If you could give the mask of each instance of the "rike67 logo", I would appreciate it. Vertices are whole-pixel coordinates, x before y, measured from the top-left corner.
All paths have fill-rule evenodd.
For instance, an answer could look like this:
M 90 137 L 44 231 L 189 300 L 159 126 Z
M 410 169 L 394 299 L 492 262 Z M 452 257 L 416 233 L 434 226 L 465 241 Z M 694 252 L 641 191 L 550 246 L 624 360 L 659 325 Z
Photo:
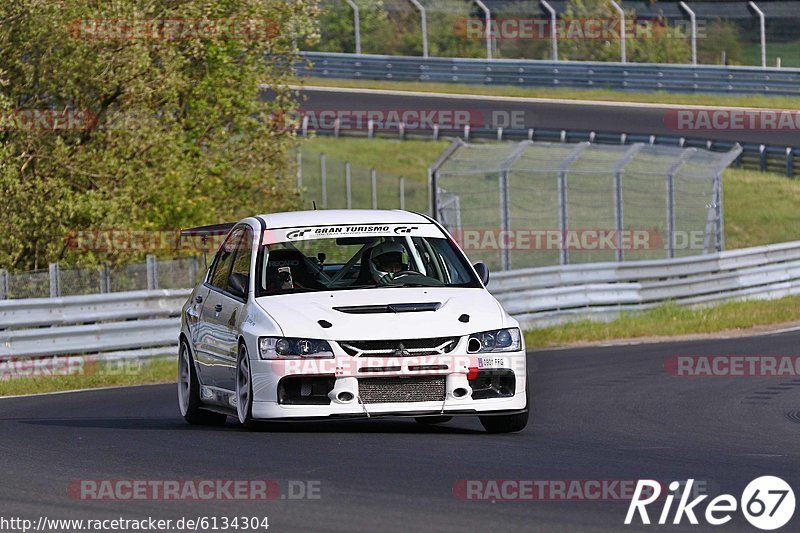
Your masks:
M 690 501 L 694 479 L 689 479 L 682 489 L 683 483 L 674 481 L 669 484 L 669 492 L 663 500 L 663 506 L 657 520 L 657 524 L 664 525 L 669 522 L 675 497 L 679 498 L 671 523 L 675 525 L 680 524 L 684 517 L 693 525 L 699 524 L 698 514 L 710 525 L 723 525 L 730 521 L 739 507 L 750 525 L 762 530 L 775 530 L 787 524 L 792 518 L 795 508 L 795 496 L 791 487 L 783 479 L 773 476 L 762 476 L 750 482 L 744 490 L 739 501 L 733 495 L 721 494 L 707 502 L 704 513 L 700 513 L 700 505 L 709 495 L 700 495 Z M 652 524 L 647 507 L 662 498 L 662 486 L 658 481 L 639 479 L 624 522 L 627 526 L 632 524 L 637 513 L 642 524 Z

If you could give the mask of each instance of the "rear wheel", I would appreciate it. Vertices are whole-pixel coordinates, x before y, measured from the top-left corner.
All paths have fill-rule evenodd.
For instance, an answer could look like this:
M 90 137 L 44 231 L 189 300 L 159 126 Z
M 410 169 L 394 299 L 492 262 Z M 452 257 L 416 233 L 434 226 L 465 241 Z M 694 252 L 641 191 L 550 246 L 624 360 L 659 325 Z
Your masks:
M 237 413 L 239 421 L 242 425 L 249 425 L 252 421 L 252 388 L 250 364 L 249 356 L 245 344 L 240 344 L 237 360 L 236 383 L 236 393 Z
M 181 414 L 188 423 L 195 425 L 222 425 L 226 422 L 227 416 L 223 414 L 206 411 L 201 408 L 201 403 L 199 394 L 200 388 L 199 382 L 189 348 L 185 341 L 181 340 L 179 349 L 178 376 L 177 380 L 179 405 Z
M 432 416 L 428 417 L 415 417 L 415 420 L 419 423 L 425 425 L 430 425 L 444 423 L 449 422 L 454 417 L 450 416 Z
M 529 390 L 526 388 L 526 411 L 522 413 L 510 415 L 490 416 L 480 416 L 480 421 L 486 431 L 490 433 L 508 433 L 521 431 L 526 427 L 529 419 L 530 405 Z

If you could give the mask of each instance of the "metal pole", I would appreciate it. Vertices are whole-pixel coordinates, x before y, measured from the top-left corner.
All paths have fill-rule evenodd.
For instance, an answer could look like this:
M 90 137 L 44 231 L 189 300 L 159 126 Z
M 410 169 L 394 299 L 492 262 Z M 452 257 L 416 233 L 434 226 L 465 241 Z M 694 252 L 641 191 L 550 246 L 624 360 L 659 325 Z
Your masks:
M 405 181 L 403 177 L 399 177 L 399 184 L 400 204 L 400 208 L 401 210 L 405 210 Z
M 696 16 L 694 11 L 690 9 L 688 5 L 683 1 L 680 2 L 680 7 L 686 11 L 690 18 L 691 26 L 691 38 L 692 60 L 692 64 L 695 65 L 697 64 L 697 43 L 696 41 L 697 33 Z
M 326 186 L 327 188 L 326 171 L 326 161 L 325 154 L 321 154 L 320 157 L 321 186 L 321 200 L 322 208 L 327 208 L 327 193 Z
M 723 205 L 722 182 L 721 173 L 718 173 L 716 177 L 717 186 L 716 191 L 717 195 L 715 204 L 717 213 L 716 219 L 717 231 L 717 251 L 721 252 L 725 249 L 724 242 Z
M 437 205 L 436 180 L 436 176 L 435 172 L 432 167 L 428 167 L 428 184 L 429 206 L 430 211 L 429 214 L 434 220 L 438 220 Z
M 111 293 L 110 270 L 109 265 L 104 263 L 100 269 L 101 281 L 101 293 Z M 192 286 L 195 284 L 192 282 L 188 286 Z
M 491 13 L 488 7 L 480 0 L 474 0 L 478 7 L 482 9 L 484 13 L 486 26 L 485 34 L 486 42 L 486 47 L 487 59 L 490 60 L 493 58 L 492 53 L 492 45 L 491 22 Z
M 551 21 L 551 45 L 552 61 L 558 61 L 558 55 L 557 32 L 556 26 L 557 22 L 557 17 L 556 12 L 550 5 L 546 0 L 540 0 L 541 5 L 550 13 Z
M 760 21 L 760 28 L 761 50 L 761 62 L 762 68 L 766 68 L 766 49 L 765 26 L 765 14 L 753 1 L 749 1 L 749 5 L 756 13 L 759 17 Z
M 617 234 L 616 252 L 615 255 L 616 261 L 620 262 L 624 260 L 624 252 L 622 245 L 623 216 L 622 179 L 622 174 L 626 165 L 634 158 L 637 153 L 644 145 L 640 143 L 631 145 L 614 167 L 615 206 L 615 227 Z
M 198 278 L 197 280 L 199 270 L 199 266 L 197 257 L 193 256 L 189 258 L 189 286 L 192 287 L 198 283 Z
M 371 170 L 371 177 L 372 199 L 372 209 L 377 209 L 377 180 L 376 171 L 373 167 Z
M 621 20 L 620 20 L 621 62 L 626 63 L 627 62 L 626 53 L 626 40 L 625 19 L 625 15 L 624 11 L 620 6 L 615 0 L 609 0 L 613 7 L 615 8 L 619 15 Z
M 666 206 L 667 216 L 666 225 L 668 242 L 667 245 L 667 258 L 674 258 L 674 248 L 675 242 L 674 238 L 675 226 L 675 201 L 674 178 L 683 165 L 697 150 L 696 148 L 686 148 L 669 168 L 666 173 Z
M 0 269 L 0 300 L 8 299 L 8 295 L 9 291 L 8 289 L 9 283 L 9 277 L 7 269 Z
M 502 240 L 504 235 L 507 240 L 509 238 L 510 224 L 509 194 L 508 171 L 504 170 L 499 173 L 500 215 L 501 236 L 498 240 Z M 510 251 L 508 246 L 501 246 L 502 251 L 501 260 L 502 270 L 506 271 L 510 269 Z
M 422 47 L 423 45 L 423 57 L 428 58 L 428 40 L 427 33 L 426 12 L 424 6 L 417 0 L 410 0 L 413 5 L 417 8 L 420 13 L 421 19 Z
M 352 8 L 354 16 L 354 22 L 355 44 L 355 54 L 361 54 L 360 26 L 359 8 L 352 0 L 346 0 L 347 4 Z
M 49 263 L 49 292 L 51 298 L 60 297 L 60 291 L 59 267 L 58 263 Z
M 298 148 L 297 157 L 297 188 L 300 189 L 302 188 L 302 151 Z
M 157 277 L 157 261 L 155 255 L 146 255 L 147 290 L 155 290 L 158 288 Z
M 351 173 L 351 168 L 349 162 L 345 162 L 345 174 L 346 196 L 346 205 L 347 209 L 352 209 Z

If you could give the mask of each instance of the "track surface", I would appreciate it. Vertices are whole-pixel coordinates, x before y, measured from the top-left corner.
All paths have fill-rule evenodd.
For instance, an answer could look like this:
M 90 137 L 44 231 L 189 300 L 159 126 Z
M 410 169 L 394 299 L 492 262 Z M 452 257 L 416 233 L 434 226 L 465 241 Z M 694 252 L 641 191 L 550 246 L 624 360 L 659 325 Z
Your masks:
M 628 504 L 621 502 L 514 502 L 462 501 L 452 496 L 455 481 L 467 479 L 704 479 L 713 490 L 739 495 L 749 480 L 762 475 L 780 475 L 800 493 L 800 379 L 740 378 L 681 378 L 668 376 L 662 365 L 669 355 L 799 355 L 800 332 L 739 339 L 533 352 L 529 355 L 534 395 L 533 423 L 521 434 L 487 435 L 474 418 L 458 419 L 443 426 L 425 427 L 404 419 L 281 426 L 254 432 L 233 425 L 213 429 L 187 426 L 177 414 L 174 386 L 156 386 L 0 400 L 0 446 L 4 471 L 0 485 L 0 516 L 67 518 L 169 518 L 205 516 L 268 515 L 272 531 L 480 531 L 484 530 L 529 531 L 620 530 Z M 171 501 L 107 502 L 74 500 L 67 496 L 67 482 L 77 479 L 202 479 L 242 479 L 311 480 L 321 481 L 321 499 L 304 501 L 175 502 Z M 722 530 L 749 528 L 739 512 Z M 785 530 L 797 530 L 800 511 Z
M 486 100 L 457 96 L 445 98 L 421 95 L 393 94 L 373 94 L 342 89 L 331 90 L 319 88 L 315 89 L 304 89 L 301 93 L 308 98 L 301 108 L 319 111 L 328 110 L 428 110 L 435 109 L 480 111 L 476 115 L 489 122 L 494 112 L 500 111 L 509 114 L 516 111 L 521 113 L 525 128 L 561 129 L 591 131 L 589 130 L 664 135 L 676 135 L 706 139 L 794 146 L 800 145 L 800 128 L 787 131 L 764 131 L 743 129 L 731 131 L 698 131 L 670 129 L 667 124 L 672 123 L 665 118 L 671 111 L 682 109 L 679 105 L 668 108 L 634 104 L 628 106 L 617 104 L 535 102 L 520 100 Z M 702 95 L 698 95 L 696 105 L 704 104 Z

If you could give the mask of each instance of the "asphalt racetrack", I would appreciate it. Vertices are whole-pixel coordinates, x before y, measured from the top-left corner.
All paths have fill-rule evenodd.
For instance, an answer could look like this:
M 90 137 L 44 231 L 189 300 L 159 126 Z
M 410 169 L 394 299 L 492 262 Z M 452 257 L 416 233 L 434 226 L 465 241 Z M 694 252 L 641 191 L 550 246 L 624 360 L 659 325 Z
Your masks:
M 456 497 L 461 480 L 687 480 L 701 480 L 709 493 L 729 493 L 738 498 L 747 482 L 762 475 L 779 475 L 795 488 L 800 486 L 800 378 L 675 377 L 664 370 L 665 361 L 672 355 L 800 355 L 800 331 L 747 338 L 531 352 L 529 358 L 533 391 L 533 422 L 520 434 L 490 435 L 483 432 L 476 418 L 461 418 L 440 426 L 421 426 L 409 418 L 268 426 L 255 431 L 243 430 L 231 421 L 222 428 L 189 427 L 178 414 L 175 386 L 163 385 L 0 400 L 0 441 L 3 469 L 0 496 L 3 517 L 92 519 L 269 516 L 270 531 L 605 531 L 622 529 L 628 501 L 472 501 Z M 281 496 L 269 501 L 84 501 L 68 490 L 71 480 L 119 480 L 271 479 L 280 483 Z M 292 499 L 303 491 L 288 494 L 290 481 L 319 490 L 313 499 Z M 738 511 L 722 530 L 753 530 Z M 690 527 L 685 519 L 680 529 L 709 530 L 708 524 Z M 798 514 L 785 528 L 797 530 Z M 658 530 L 673 530 L 675 526 L 650 526 Z M 650 515 L 656 521 L 660 505 Z M 629 530 L 647 530 L 640 525 Z
M 679 105 L 661 106 L 649 104 L 586 102 L 574 101 L 536 101 L 514 98 L 483 98 L 479 96 L 406 93 L 400 91 L 374 92 L 350 89 L 317 87 L 301 90 L 306 99 L 300 108 L 318 113 L 325 111 L 351 111 L 373 110 L 386 112 L 390 110 L 437 110 L 468 111 L 471 117 L 479 117 L 487 123 L 502 125 L 504 121 L 516 120 L 525 128 L 614 132 L 679 136 L 713 140 L 722 140 L 783 146 L 800 146 L 800 127 L 771 128 L 751 129 L 741 127 L 693 130 L 677 128 L 677 112 L 687 108 Z M 696 105 L 704 105 L 703 95 L 697 95 Z M 695 116 L 689 124 L 701 124 L 700 116 Z

